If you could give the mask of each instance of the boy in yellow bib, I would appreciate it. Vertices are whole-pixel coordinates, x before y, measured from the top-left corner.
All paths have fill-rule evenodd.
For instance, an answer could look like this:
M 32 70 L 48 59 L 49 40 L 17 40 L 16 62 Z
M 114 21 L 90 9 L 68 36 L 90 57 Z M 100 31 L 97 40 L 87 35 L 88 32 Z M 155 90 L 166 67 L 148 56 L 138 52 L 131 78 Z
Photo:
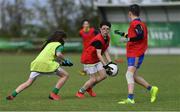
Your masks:
M 49 98 L 53 100 L 59 100 L 60 98 L 60 96 L 58 94 L 59 90 L 64 84 L 67 80 L 69 75 L 68 74 L 67 72 L 60 67 L 60 65 L 65 66 L 72 66 L 73 64 L 68 60 L 66 60 L 62 54 L 64 43 L 64 38 L 66 38 L 66 33 L 62 31 L 55 31 L 46 42 L 42 49 L 42 50 L 38 56 L 37 55 L 36 59 L 31 62 L 30 70 L 31 72 L 28 80 L 17 87 L 12 93 L 12 94 L 6 97 L 7 100 L 13 100 L 18 94 L 19 93 L 31 85 L 35 80 L 38 76 L 48 74 L 55 72 L 58 77 L 59 75 L 59 79 L 56 85 L 52 91 L 53 92 L 50 92 Z

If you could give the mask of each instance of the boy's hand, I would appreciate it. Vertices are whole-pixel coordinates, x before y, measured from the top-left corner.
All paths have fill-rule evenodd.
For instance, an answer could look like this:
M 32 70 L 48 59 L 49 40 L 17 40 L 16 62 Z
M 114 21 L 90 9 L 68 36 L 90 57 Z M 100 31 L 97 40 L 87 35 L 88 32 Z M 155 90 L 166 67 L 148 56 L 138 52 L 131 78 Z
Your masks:
M 129 41 L 129 38 L 123 37 L 121 37 L 120 40 L 120 42 L 124 42 L 125 43 Z
M 60 64 L 63 66 L 73 66 L 73 64 L 70 60 L 66 59 Z
M 120 30 L 115 30 L 114 33 L 119 35 L 123 37 L 126 37 L 127 34 L 124 32 L 118 31 Z
M 109 63 L 103 66 L 103 67 L 105 70 L 107 75 L 111 75 L 112 74 L 111 70 L 114 68 L 111 68 L 109 65 L 108 67 L 109 64 Z

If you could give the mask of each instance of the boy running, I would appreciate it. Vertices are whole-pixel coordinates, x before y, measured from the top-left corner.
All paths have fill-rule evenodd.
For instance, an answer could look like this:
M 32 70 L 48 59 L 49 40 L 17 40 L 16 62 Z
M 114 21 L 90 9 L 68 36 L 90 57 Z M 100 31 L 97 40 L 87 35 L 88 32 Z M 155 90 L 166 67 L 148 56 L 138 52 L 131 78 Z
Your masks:
M 38 76 L 42 76 L 55 72 L 56 74 L 59 78 L 57 83 L 52 91 L 49 95 L 49 98 L 53 100 L 59 100 L 60 98 L 60 96 L 58 94 L 60 88 L 64 85 L 67 80 L 69 76 L 67 72 L 63 69 L 61 68 L 59 63 L 61 63 L 62 66 L 71 66 L 73 65 L 69 60 L 65 59 L 62 53 L 64 46 L 64 40 L 66 37 L 66 33 L 63 31 L 55 31 L 50 37 L 45 44 L 42 49 L 42 50 L 35 60 L 31 62 L 30 72 L 31 70 L 31 72 L 29 77 L 27 81 L 19 85 L 12 93 L 12 94 L 6 97 L 7 100 L 12 100 L 21 92 L 25 89 L 29 87 L 35 80 Z

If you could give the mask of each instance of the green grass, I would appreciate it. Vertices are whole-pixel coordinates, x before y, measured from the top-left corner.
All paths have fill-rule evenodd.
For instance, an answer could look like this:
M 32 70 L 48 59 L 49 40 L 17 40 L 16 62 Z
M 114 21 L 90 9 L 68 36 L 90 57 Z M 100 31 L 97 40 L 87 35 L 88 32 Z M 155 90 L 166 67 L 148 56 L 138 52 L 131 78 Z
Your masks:
M 79 61 L 81 55 L 77 54 L 67 54 L 67 57 L 71 59 L 74 63 L 74 66 L 70 68 L 64 68 L 70 73 L 70 78 L 64 86 L 60 91 L 62 99 L 59 101 L 53 101 L 48 99 L 48 95 L 56 83 L 58 77 L 54 76 L 50 77 L 46 76 L 38 78 L 34 84 L 29 88 L 18 95 L 14 101 L 8 101 L 4 98 L 13 91 L 18 85 L 27 80 L 29 76 L 29 66 L 30 62 L 34 59 L 37 54 L 1 54 L 0 57 L 0 111 L 15 110 L 22 111 L 29 110 L 39 110 L 43 111 L 54 110 L 66 110 L 78 111 L 82 110 L 93 111 L 123 111 L 127 110 L 136 111 L 150 111 L 154 110 L 158 111 L 179 110 L 180 112 L 180 91 L 179 87 L 180 75 L 180 56 L 146 56 L 143 64 L 139 72 L 140 75 L 142 76 L 153 85 L 157 85 L 159 88 L 159 95 L 156 103 L 150 103 L 149 94 L 147 90 L 140 86 L 136 85 L 135 90 L 135 97 L 136 105 L 120 105 L 116 103 L 122 98 L 126 98 L 127 94 L 127 85 L 125 77 L 126 67 L 126 61 L 119 65 L 120 71 L 118 77 L 109 77 L 104 81 L 96 86 L 94 90 L 96 91 L 97 97 L 93 98 L 86 95 L 86 99 L 76 99 L 75 94 L 78 90 L 88 78 L 88 76 L 80 76 L 77 71 L 81 70 L 82 66 Z M 125 56 L 121 57 L 125 60 Z

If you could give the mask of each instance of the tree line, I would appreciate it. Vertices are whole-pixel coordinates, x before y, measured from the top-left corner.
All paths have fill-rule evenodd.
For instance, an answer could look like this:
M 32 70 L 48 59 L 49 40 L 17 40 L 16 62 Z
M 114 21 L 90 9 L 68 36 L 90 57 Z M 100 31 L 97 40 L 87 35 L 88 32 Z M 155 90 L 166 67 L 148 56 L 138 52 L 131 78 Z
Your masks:
M 95 7 L 94 6 L 93 0 L 0 0 L 0 32 L 0 37 L 9 38 L 26 38 L 47 37 L 51 31 L 52 32 L 58 29 L 62 29 L 68 33 L 68 36 L 72 37 L 76 37 L 80 34 L 78 33 L 81 26 L 81 22 L 84 18 L 88 18 L 91 22 L 92 25 L 97 25 L 99 21 L 100 17 L 98 15 Z

